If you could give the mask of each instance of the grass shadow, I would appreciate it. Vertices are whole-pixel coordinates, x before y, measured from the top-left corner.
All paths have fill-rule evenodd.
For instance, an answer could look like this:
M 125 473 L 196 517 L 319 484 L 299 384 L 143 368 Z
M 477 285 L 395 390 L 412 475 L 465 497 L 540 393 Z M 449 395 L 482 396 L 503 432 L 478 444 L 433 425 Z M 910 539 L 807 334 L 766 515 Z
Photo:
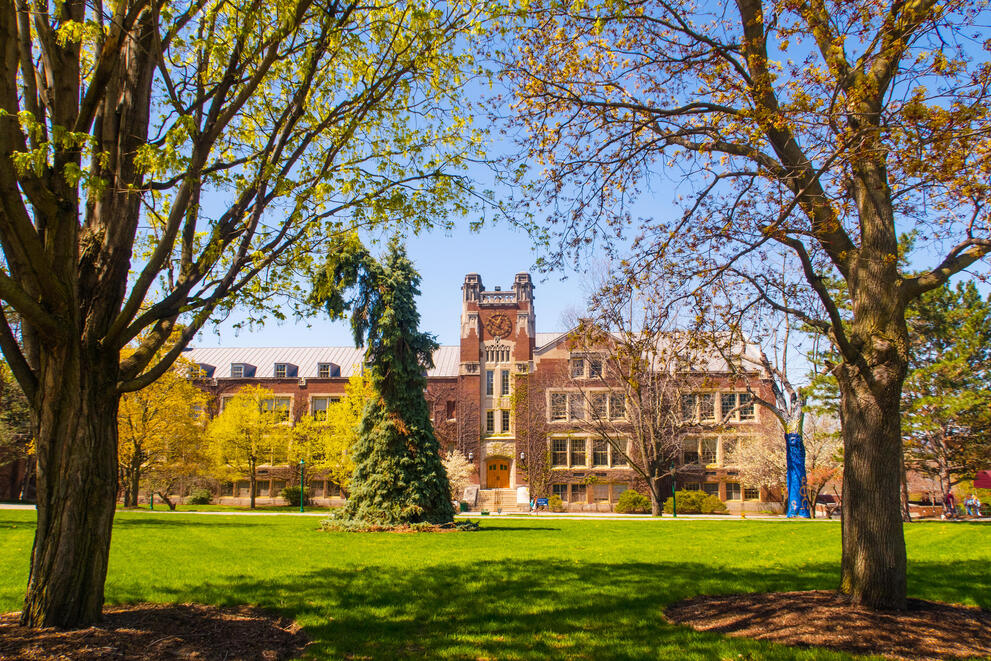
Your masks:
M 755 658 L 801 658 L 801 652 L 763 643 L 727 639 L 669 624 L 662 618 L 665 605 L 701 593 L 719 594 L 754 591 L 821 589 L 837 581 L 836 567 L 823 564 L 804 567 L 801 573 L 756 569 L 752 571 L 722 570 L 703 563 L 565 563 L 537 560 L 524 563 L 513 561 L 475 562 L 462 566 L 414 567 L 400 573 L 359 566 L 350 571 L 326 569 L 302 574 L 289 581 L 270 580 L 212 584 L 192 592 L 174 592 L 174 599 L 226 603 L 251 603 L 278 610 L 303 624 L 313 643 L 309 653 L 318 658 L 411 659 L 415 658 L 492 659 L 549 659 L 736 658 L 738 654 L 753 654 Z M 833 658 L 818 653 L 815 658 Z

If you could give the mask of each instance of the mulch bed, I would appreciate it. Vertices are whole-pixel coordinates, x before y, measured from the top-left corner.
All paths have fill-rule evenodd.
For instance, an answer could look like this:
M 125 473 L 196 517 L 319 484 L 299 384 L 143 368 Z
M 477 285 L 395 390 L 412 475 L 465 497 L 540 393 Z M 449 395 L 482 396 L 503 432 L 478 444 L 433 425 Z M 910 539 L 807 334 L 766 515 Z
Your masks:
M 669 621 L 699 630 L 768 641 L 791 646 L 815 646 L 857 654 L 876 654 L 891 658 L 924 659 L 984 656 L 991 655 L 991 611 L 919 600 L 910 600 L 906 611 L 875 611 L 849 604 L 841 594 L 828 591 L 809 591 L 696 597 L 673 604 L 665 611 Z
M 19 627 L 17 612 L 0 616 L 0 660 L 54 661 L 143 659 L 151 661 L 185 659 L 198 661 L 227 660 L 276 661 L 300 656 L 308 640 L 295 622 L 249 607 L 224 608 L 194 604 L 137 604 L 124 606 L 105 607 L 103 621 L 98 626 L 77 630 L 44 629 L 36 630 Z

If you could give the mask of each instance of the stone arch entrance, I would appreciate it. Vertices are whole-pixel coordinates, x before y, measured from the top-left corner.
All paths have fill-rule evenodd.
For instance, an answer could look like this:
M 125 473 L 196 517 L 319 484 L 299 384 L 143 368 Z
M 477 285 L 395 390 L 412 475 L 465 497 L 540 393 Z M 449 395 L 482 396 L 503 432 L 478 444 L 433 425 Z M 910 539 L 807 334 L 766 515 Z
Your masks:
M 501 488 L 510 488 L 511 458 L 502 456 L 490 456 L 485 459 L 486 488 L 490 489 Z

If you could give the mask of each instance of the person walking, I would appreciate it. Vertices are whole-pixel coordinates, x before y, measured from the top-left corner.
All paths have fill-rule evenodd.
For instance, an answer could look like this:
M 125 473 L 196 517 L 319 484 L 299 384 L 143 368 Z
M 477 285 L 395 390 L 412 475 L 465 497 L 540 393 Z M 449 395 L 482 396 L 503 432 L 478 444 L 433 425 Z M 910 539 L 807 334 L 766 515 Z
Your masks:
M 944 518 L 948 519 L 952 519 L 956 517 L 956 499 L 952 492 L 947 492 L 944 496 L 943 502 L 944 506 Z
M 973 511 L 974 499 L 975 497 L 973 492 L 966 497 L 964 502 L 965 512 L 967 516 L 973 516 Z

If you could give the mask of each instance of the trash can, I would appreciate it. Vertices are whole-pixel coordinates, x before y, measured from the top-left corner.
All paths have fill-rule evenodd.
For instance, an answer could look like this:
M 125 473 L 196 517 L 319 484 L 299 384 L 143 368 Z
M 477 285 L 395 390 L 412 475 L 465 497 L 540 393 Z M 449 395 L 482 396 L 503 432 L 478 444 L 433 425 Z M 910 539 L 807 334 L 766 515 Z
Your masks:
M 460 501 L 459 504 L 459 508 L 461 513 L 464 513 L 469 511 L 469 507 L 467 502 L 465 501 Z

